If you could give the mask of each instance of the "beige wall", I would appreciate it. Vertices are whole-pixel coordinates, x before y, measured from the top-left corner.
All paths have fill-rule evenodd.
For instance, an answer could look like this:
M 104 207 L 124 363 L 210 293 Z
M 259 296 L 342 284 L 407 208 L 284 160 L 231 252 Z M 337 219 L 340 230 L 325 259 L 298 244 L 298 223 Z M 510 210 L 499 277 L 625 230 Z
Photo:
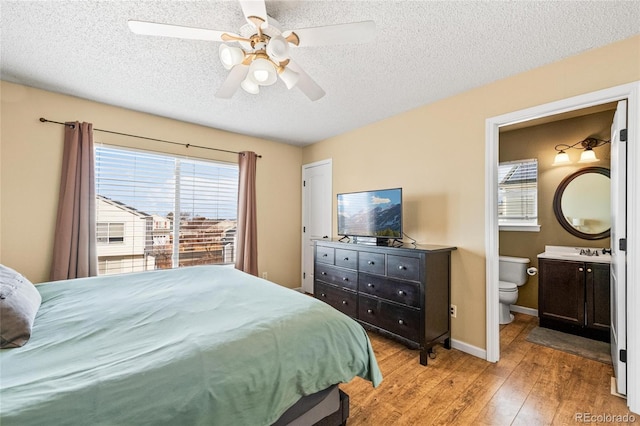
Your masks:
M 545 245 L 572 246 L 606 248 L 610 248 L 610 239 L 586 240 L 573 236 L 564 229 L 556 219 L 553 208 L 553 201 L 556 189 L 565 177 L 582 168 L 594 166 L 610 168 L 610 144 L 593 149 L 601 162 L 586 164 L 575 163 L 564 166 L 552 166 L 556 152 L 554 148 L 557 143 L 571 145 L 588 137 L 595 137 L 605 140 L 610 140 L 610 129 L 615 111 L 607 111 L 501 133 L 499 141 L 499 161 L 508 161 L 537 158 L 539 175 L 538 186 L 538 222 L 541 226 L 540 232 L 524 232 L 502 231 L 499 234 L 500 255 L 504 255 L 529 258 L 532 266 L 538 267 L 537 254 L 545 252 Z M 530 277 L 525 285 L 519 288 L 517 305 L 538 309 L 538 275 Z M 580 150 L 572 149 L 567 151 L 574 162 L 580 156 Z
M 458 306 L 457 318 L 452 319 L 452 338 L 482 348 L 486 348 L 485 303 L 485 196 L 485 120 L 491 117 L 630 82 L 640 80 L 640 35 L 630 39 L 601 48 L 457 95 L 307 147 L 303 150 L 303 163 L 333 158 L 333 193 L 385 187 L 403 186 L 405 225 L 405 232 L 422 243 L 453 244 L 459 248 L 452 256 L 452 302 Z
M 60 179 L 63 138 L 63 125 L 38 122 L 39 117 L 57 121 L 90 121 L 97 128 L 235 151 L 252 150 L 262 155 L 257 167 L 257 180 L 259 273 L 268 272 L 270 280 L 288 287 L 300 287 L 301 171 L 302 148 L 190 124 L 18 85 L 2 81 L 1 86 L 1 117 L 0 148 L 2 152 L 0 176 L 0 262 L 16 269 L 36 283 L 48 280 L 56 215 L 58 186 Z M 94 132 L 95 141 L 116 145 L 168 152 L 237 163 L 236 155 L 207 150 L 172 145 L 98 132 Z

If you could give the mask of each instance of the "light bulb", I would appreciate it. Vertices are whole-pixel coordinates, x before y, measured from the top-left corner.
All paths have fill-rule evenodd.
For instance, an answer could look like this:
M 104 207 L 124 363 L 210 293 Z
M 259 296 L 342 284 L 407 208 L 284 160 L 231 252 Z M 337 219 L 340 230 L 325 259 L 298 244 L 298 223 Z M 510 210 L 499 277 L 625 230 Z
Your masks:
M 250 78 L 246 78 L 241 82 L 241 87 L 247 92 L 251 94 L 258 94 L 259 92 L 259 86 Z
M 587 163 L 596 162 L 600 160 L 596 157 L 596 156 L 594 151 L 592 149 L 588 148 L 581 153 L 580 159 L 577 163 Z
M 277 74 L 276 69 L 273 63 L 266 59 L 262 58 L 257 58 L 251 63 L 249 71 L 249 76 L 256 84 L 263 85 L 270 85 L 274 84 L 277 80 Z

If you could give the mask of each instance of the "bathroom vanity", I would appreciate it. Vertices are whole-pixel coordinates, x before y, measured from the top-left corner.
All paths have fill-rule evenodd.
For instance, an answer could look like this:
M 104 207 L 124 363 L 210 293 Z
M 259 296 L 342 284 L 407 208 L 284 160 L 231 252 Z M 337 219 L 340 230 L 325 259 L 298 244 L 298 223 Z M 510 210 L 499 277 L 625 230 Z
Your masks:
M 540 326 L 599 340 L 609 342 L 610 338 L 610 267 L 611 257 L 609 253 L 603 253 L 602 249 L 547 246 L 545 252 L 538 255 L 539 271 L 539 290 L 538 311 Z

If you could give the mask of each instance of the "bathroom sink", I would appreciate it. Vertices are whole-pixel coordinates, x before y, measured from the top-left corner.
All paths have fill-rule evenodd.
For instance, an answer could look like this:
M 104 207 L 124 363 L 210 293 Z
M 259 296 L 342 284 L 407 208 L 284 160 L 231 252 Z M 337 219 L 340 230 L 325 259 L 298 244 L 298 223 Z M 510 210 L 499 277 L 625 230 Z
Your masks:
M 545 252 L 538 254 L 538 258 L 565 260 L 600 263 L 611 263 L 611 255 L 608 253 L 604 254 L 602 249 L 578 247 L 552 246 L 545 246 Z

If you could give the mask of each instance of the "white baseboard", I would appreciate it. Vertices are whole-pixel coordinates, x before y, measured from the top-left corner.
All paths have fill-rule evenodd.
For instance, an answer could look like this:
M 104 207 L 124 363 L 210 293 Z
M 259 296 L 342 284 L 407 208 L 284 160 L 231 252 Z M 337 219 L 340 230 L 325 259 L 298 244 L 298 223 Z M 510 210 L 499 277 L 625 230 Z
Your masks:
M 526 307 L 517 305 L 511 305 L 510 307 L 510 311 L 524 314 L 532 316 L 538 317 L 538 310 L 536 309 Z
M 474 356 L 482 359 L 486 359 L 486 350 L 469 344 L 455 339 L 451 339 L 451 347 Z

